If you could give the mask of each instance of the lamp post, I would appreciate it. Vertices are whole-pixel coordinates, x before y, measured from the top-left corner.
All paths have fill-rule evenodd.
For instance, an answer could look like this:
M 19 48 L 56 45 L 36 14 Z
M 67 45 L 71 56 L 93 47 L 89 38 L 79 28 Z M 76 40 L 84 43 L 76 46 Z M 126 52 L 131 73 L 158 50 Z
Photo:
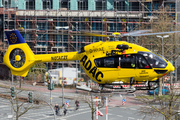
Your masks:
M 156 37 L 158 37 L 162 39 L 162 56 L 164 56 L 164 52 L 163 45 L 163 38 L 166 38 L 170 36 L 168 35 L 161 36 L 157 35 Z
M 162 39 L 162 55 L 164 58 L 164 52 L 163 43 L 163 39 L 169 37 L 169 35 L 166 35 L 162 36 L 158 35 L 155 37 L 158 37 Z M 162 82 L 163 82 L 163 97 L 164 95 L 164 78 Z
M 166 35 L 162 36 L 158 35 L 155 37 L 161 38 L 162 40 L 162 55 L 164 58 L 164 52 L 163 43 L 163 39 L 168 37 L 170 36 L 168 35 Z M 163 100 L 164 98 L 164 91 L 165 93 L 164 88 L 164 78 L 162 78 L 163 86 Z M 165 102 L 163 102 L 164 104 L 165 107 Z M 163 117 L 163 119 L 164 119 L 164 118 Z

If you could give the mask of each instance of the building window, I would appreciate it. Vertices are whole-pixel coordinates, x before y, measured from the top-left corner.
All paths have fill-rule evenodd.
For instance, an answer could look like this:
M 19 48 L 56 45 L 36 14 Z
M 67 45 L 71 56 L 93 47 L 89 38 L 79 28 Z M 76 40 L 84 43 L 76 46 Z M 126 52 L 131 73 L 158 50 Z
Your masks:
M 88 10 L 88 1 L 78 1 L 78 10 Z
M 43 3 L 43 7 L 44 11 L 46 9 L 52 9 L 52 0 L 44 0 Z
M 63 10 L 70 10 L 70 2 L 68 1 L 60 1 L 59 4 L 60 9 Z
M 130 10 L 135 11 L 139 11 L 140 9 L 140 5 L 139 4 L 141 3 L 137 2 L 132 2 L 132 6 L 131 4 L 132 9 Z
M 113 32 L 121 32 L 122 28 L 122 24 L 120 23 L 116 23 L 116 21 L 111 22 L 113 23 L 108 23 L 108 31 Z
M 10 8 L 11 6 L 11 0 L 2 0 L 2 5 L 6 8 Z
M 104 0 L 102 1 L 97 1 L 96 4 L 96 10 L 106 10 L 106 2 Z
M 26 3 L 26 10 L 35 10 L 35 1 L 33 0 L 27 0 Z
M 114 4 L 114 10 L 117 11 L 124 11 L 125 9 L 125 2 L 121 1 L 115 1 Z

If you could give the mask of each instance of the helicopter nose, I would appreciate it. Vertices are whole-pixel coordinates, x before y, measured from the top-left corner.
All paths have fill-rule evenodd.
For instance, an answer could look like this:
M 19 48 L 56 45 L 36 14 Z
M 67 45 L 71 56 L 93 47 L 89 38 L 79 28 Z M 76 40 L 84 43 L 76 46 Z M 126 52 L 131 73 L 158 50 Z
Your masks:
M 170 63 L 172 62 L 168 62 L 168 67 L 169 65 L 168 70 L 168 72 L 171 72 L 175 70 L 175 67 Z

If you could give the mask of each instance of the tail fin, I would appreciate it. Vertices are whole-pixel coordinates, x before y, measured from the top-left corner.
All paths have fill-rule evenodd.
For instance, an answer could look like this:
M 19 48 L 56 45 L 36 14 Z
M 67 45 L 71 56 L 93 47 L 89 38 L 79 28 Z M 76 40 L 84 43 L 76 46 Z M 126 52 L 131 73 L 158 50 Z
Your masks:
M 8 40 L 9 45 L 18 44 L 22 43 L 26 43 L 22 36 L 18 30 L 15 30 L 11 31 L 5 31 L 5 34 Z

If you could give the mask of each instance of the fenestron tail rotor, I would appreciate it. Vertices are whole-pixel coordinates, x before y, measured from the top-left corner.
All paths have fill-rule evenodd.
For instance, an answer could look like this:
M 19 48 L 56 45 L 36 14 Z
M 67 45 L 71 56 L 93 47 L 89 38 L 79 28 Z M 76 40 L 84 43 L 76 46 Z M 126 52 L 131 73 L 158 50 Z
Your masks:
M 24 51 L 18 48 L 17 48 L 13 50 L 12 50 L 9 57 L 10 62 L 13 67 L 18 68 L 22 67 L 24 65 L 25 61 L 26 60 Z

